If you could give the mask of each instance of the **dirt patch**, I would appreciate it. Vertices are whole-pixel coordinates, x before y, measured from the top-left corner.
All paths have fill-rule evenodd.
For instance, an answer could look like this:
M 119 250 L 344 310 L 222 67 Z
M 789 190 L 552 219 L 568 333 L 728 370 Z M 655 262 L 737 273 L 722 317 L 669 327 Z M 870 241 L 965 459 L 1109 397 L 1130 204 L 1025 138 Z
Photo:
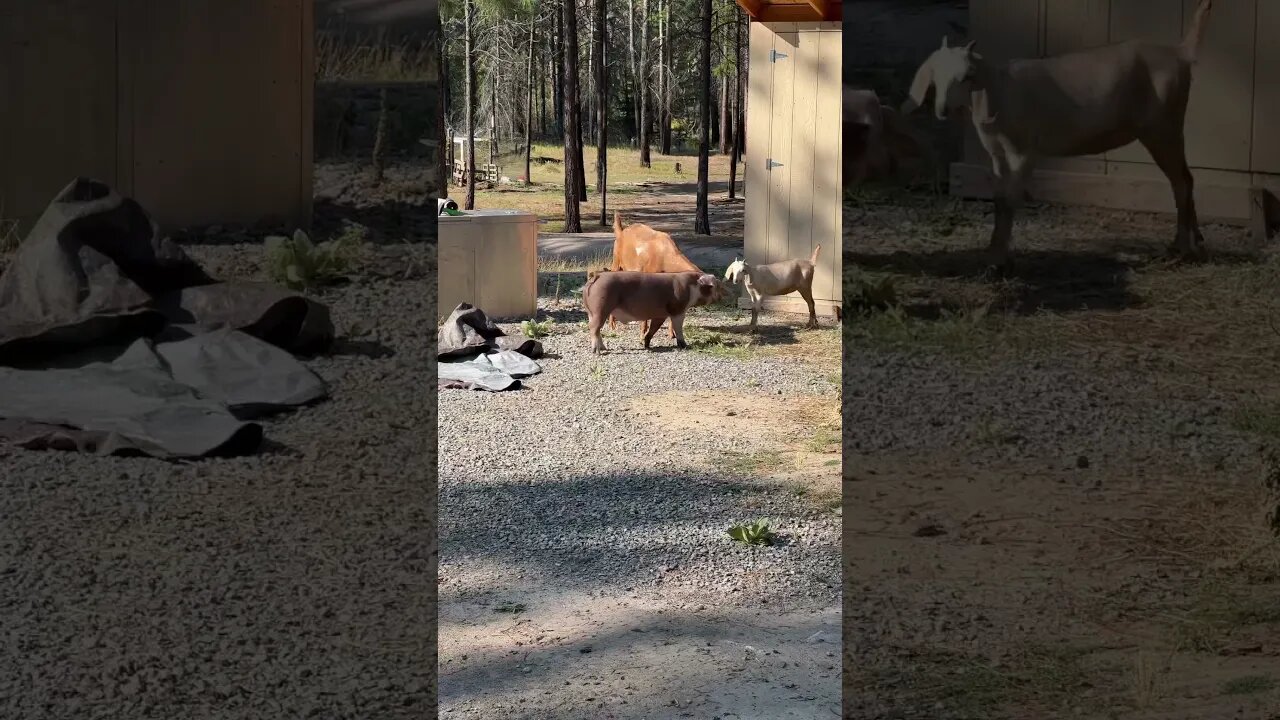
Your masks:
M 747 475 L 788 486 L 795 495 L 810 499 L 827 510 L 837 508 L 840 494 L 840 411 L 838 399 L 831 396 L 787 396 L 757 392 L 688 391 L 639 396 L 621 408 L 654 428 L 678 437 L 691 433 L 723 439 L 749 439 L 750 450 L 723 452 L 706 458 L 707 464 L 737 475 Z

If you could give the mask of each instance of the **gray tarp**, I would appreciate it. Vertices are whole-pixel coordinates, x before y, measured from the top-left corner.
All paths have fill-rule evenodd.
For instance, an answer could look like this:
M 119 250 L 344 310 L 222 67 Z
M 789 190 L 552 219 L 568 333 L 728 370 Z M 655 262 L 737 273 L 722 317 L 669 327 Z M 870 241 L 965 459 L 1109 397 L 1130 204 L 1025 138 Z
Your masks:
M 245 419 L 318 400 L 327 394 L 323 382 L 289 354 L 320 352 L 333 340 L 333 327 L 326 307 L 283 289 L 261 284 L 220 282 L 208 276 L 177 244 L 162 236 L 143 208 L 98 182 L 80 178 L 67 186 L 50 204 L 0 278 L 0 438 L 32 448 L 57 448 L 105 453 L 137 451 L 165 458 L 253 452 L 262 438 L 262 428 Z
M 466 389 L 479 389 L 497 392 L 520 387 L 520 383 L 518 379 L 542 372 L 538 363 L 522 354 L 507 349 L 488 355 L 480 355 L 469 361 L 437 362 L 440 387 L 454 387 Z
M 543 348 L 539 341 L 519 335 L 509 336 L 486 316 L 482 310 L 467 303 L 460 303 L 438 330 L 438 385 L 440 389 L 481 389 L 495 392 L 521 387 L 518 378 L 541 372 L 541 368 L 533 359 L 543 356 Z

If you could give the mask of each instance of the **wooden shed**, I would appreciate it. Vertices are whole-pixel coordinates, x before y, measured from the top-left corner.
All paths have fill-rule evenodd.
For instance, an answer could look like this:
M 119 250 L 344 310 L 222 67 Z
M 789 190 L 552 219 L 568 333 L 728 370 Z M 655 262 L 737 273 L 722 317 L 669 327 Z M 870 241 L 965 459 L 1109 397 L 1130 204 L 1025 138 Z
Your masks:
M 1202 218 L 1253 225 L 1256 231 L 1263 230 L 1280 184 L 1280 48 L 1273 40 L 1280 32 L 1280 3 L 1273 0 L 1220 0 L 1214 4 L 1195 73 L 1187 118 L 1187 153 L 1196 181 L 1196 204 Z M 1177 44 L 1182 38 L 1199 0 L 969 0 L 970 34 L 986 57 L 1002 60 L 1048 55 L 1137 38 Z M 1159 212 L 1175 212 L 1171 189 L 1145 149 L 1136 143 L 1105 154 L 1043 161 L 1029 191 L 1034 198 L 1050 201 Z M 969 127 L 963 161 L 952 166 L 952 194 L 973 197 L 991 198 L 989 159 Z
M 816 308 L 819 315 L 838 315 L 841 304 L 842 138 L 841 129 L 842 5 L 831 0 L 737 0 L 750 17 L 749 65 L 745 143 L 745 260 L 759 265 L 794 258 L 808 258 L 815 246 L 822 245 L 812 286 Z M 798 294 L 767 299 L 766 308 L 807 313 L 807 306 Z
M 58 191 L 76 176 L 92 176 L 137 199 L 166 227 L 217 224 L 283 223 L 306 227 L 311 216 L 314 64 L 313 0 L 0 0 L 0 95 L 8 105 L 0 117 L 0 213 L 26 229 Z

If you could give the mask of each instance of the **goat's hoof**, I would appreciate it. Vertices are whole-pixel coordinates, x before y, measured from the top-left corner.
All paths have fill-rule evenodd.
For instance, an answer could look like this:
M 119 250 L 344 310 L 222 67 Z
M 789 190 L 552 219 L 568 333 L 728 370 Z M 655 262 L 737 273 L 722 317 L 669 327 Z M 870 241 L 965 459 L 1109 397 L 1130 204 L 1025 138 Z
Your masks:
M 687 349 L 688 347 L 687 343 L 682 341 L 677 341 L 676 345 L 677 349 Z

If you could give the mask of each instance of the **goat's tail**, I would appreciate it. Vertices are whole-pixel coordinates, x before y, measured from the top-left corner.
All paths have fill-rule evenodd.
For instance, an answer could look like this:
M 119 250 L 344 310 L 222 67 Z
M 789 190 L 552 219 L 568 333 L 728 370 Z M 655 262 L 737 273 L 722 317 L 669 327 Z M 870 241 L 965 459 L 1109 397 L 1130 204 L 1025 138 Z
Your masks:
M 1214 0 L 1200 0 L 1182 43 L 1181 49 L 1184 57 L 1189 61 L 1194 63 L 1196 61 L 1203 38 L 1212 6 Z
M 811 253 L 810 262 L 811 265 L 816 265 L 817 258 L 822 245 L 818 244 Z
M 616 235 L 620 234 L 623 229 L 622 223 L 620 217 L 620 211 L 615 210 L 615 214 L 613 224 L 613 230 Z

